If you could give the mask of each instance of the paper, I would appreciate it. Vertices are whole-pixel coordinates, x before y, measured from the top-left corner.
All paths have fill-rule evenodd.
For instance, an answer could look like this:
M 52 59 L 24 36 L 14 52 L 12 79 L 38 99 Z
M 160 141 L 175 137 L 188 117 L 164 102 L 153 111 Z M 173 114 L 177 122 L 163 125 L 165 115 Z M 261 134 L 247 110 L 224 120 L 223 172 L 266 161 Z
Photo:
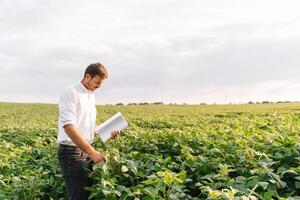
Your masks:
M 117 131 L 121 131 L 125 129 L 128 125 L 128 124 L 120 112 L 117 113 L 103 123 L 96 127 L 95 131 L 99 136 L 102 140 L 104 142 L 105 142 L 111 138 L 111 132 L 116 130 Z

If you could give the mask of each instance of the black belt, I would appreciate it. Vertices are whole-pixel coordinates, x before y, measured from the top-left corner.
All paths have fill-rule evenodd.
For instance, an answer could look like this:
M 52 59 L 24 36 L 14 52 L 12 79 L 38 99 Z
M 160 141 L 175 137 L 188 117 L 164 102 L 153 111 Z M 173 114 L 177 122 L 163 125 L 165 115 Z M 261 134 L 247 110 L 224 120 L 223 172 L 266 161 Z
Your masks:
M 59 147 L 62 148 L 75 149 L 79 148 L 79 147 L 71 145 L 61 144 L 59 144 Z M 89 144 L 92 146 L 94 146 L 94 143 Z

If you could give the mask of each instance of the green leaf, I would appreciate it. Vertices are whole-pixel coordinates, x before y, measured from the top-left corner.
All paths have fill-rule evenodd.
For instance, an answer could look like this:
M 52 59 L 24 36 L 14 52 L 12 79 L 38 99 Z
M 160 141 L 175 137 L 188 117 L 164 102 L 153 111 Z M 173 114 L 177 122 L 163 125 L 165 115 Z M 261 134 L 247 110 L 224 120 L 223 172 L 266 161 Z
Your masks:
M 298 173 L 293 170 L 287 170 L 281 173 L 281 177 L 282 177 L 286 174 L 298 175 Z
M 184 180 L 186 177 L 186 172 L 187 171 L 183 170 L 178 174 L 178 178 L 182 180 Z
M 287 186 L 286 182 L 279 180 L 280 186 L 282 189 L 286 187 Z
M 245 182 L 246 178 L 243 176 L 237 176 L 235 179 L 236 183 L 237 183 L 241 184 Z
M 274 190 L 270 190 L 268 191 L 263 194 L 264 200 L 271 200 L 273 196 L 275 193 L 275 191 Z
M 286 169 L 288 168 L 283 167 L 279 167 L 277 170 L 277 173 L 280 174 L 288 170 Z
M 295 187 L 296 189 L 300 189 L 300 181 L 296 181 L 295 183 Z
M 149 185 L 155 185 L 158 181 L 158 179 L 148 179 L 150 180 L 146 180 L 141 183 L 143 183 Z
M 117 190 L 113 190 L 114 194 L 115 194 L 120 197 L 121 195 L 121 193 Z
M 267 182 L 260 182 L 257 184 L 265 190 L 268 186 L 270 184 Z

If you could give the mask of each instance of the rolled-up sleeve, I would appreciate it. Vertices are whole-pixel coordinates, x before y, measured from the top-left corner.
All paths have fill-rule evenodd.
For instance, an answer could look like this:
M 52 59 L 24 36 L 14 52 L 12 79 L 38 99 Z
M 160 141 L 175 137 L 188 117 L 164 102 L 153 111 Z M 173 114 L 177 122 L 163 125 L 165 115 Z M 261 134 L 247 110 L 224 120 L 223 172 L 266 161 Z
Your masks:
M 69 124 L 76 125 L 76 101 L 77 101 L 76 97 L 74 93 L 71 89 L 66 89 L 62 94 L 60 98 L 59 105 L 59 111 L 60 125 L 63 127 Z

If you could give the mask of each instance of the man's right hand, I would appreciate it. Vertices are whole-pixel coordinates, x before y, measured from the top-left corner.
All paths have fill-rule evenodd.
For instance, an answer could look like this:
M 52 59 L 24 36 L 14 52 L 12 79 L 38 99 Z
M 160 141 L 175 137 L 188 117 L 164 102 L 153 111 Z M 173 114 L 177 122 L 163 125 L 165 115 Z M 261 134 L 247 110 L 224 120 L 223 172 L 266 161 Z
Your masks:
M 82 136 L 82 135 L 79 130 L 76 126 L 72 124 L 68 124 L 63 127 L 65 131 L 75 144 L 83 151 L 88 154 L 91 159 L 94 163 L 98 163 L 102 161 L 106 161 L 106 158 L 92 147 Z
M 89 155 L 91 159 L 94 163 L 98 163 L 102 161 L 105 162 L 106 160 L 105 156 L 104 156 L 97 151 L 95 150 L 94 152 Z

